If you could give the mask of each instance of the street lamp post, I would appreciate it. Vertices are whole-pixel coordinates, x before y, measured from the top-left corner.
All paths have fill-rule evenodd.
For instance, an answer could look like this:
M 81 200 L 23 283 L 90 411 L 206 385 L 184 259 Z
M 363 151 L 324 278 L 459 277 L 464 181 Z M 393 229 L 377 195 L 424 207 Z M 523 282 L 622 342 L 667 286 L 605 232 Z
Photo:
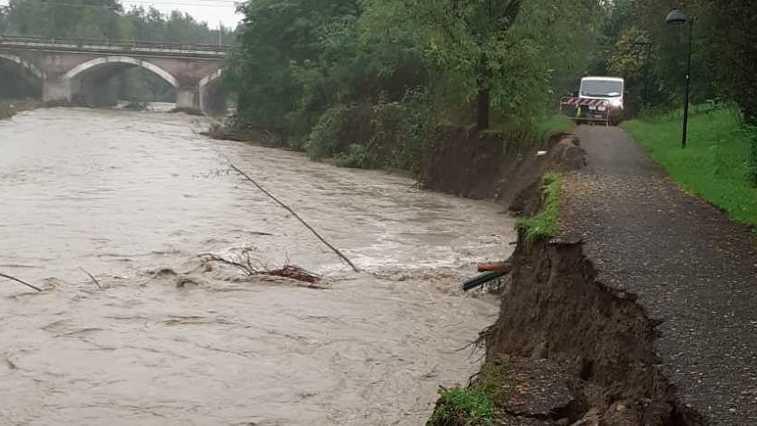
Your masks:
M 688 23 L 689 27 L 688 40 L 688 58 L 685 81 L 684 117 L 683 118 L 682 148 L 686 148 L 687 142 L 688 119 L 689 107 L 689 102 L 691 75 L 692 50 L 693 28 L 694 22 L 685 13 L 678 9 L 674 9 L 666 16 L 666 23 L 673 25 L 684 25 Z

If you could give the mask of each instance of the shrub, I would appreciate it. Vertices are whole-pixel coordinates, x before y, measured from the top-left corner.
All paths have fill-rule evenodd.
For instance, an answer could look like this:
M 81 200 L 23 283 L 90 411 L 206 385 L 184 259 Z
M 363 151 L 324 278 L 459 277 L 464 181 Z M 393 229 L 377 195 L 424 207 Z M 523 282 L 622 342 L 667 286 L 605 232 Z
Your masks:
M 492 402 L 484 391 L 473 388 L 453 388 L 451 389 L 445 389 L 440 392 L 440 397 L 435 410 L 431 418 L 426 425 L 430 426 L 483 426 L 492 424 L 493 411 L 494 411 Z
M 370 168 L 372 167 L 367 148 L 365 145 L 353 144 L 348 147 L 348 151 L 340 153 L 336 156 L 336 163 L 338 167 L 357 168 Z
M 335 157 L 339 166 L 366 168 L 394 168 L 419 172 L 425 146 L 428 117 L 424 94 L 411 92 L 400 102 L 391 102 L 381 99 L 374 104 L 339 105 L 324 112 L 311 132 L 305 145 L 305 150 L 312 159 Z
M 372 107 L 372 135 L 369 142 L 369 151 L 379 166 L 419 172 L 426 141 L 428 116 L 424 95 L 416 93 L 410 93 L 400 102 L 388 102 L 380 101 Z
M 307 153 L 312 159 L 320 159 L 332 156 L 337 153 L 339 138 L 342 129 L 346 124 L 348 115 L 350 108 L 343 105 L 338 105 L 327 110 L 320 118 L 310 134 L 304 146 Z

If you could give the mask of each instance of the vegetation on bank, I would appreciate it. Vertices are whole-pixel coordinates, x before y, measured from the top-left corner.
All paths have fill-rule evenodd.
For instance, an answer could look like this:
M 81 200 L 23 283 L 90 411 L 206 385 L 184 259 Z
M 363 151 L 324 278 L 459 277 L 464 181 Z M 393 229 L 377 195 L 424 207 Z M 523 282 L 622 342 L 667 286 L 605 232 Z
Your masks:
M 520 219 L 517 224 L 518 229 L 523 230 L 528 241 L 536 241 L 550 238 L 556 235 L 559 231 L 560 199 L 562 188 L 562 177 L 556 173 L 546 173 L 542 180 L 543 202 L 542 209 L 537 213 L 530 217 Z
M 497 130 L 509 141 L 537 140 L 543 135 L 538 123 L 547 111 L 553 110 L 557 99 L 576 90 L 578 78 L 585 75 L 618 75 L 626 78 L 628 110 L 636 112 L 649 107 L 668 109 L 679 104 L 687 33 L 684 27 L 673 27 L 664 23 L 671 4 L 654 0 L 542 0 L 442 1 L 398 0 L 290 0 L 254 0 L 241 5 L 245 17 L 239 33 L 239 46 L 230 60 L 226 80 L 227 88 L 239 94 L 236 125 L 277 132 L 280 144 L 307 151 L 313 159 L 336 157 L 339 164 L 354 167 L 400 167 L 415 170 L 421 152 L 437 141 L 429 140 L 435 128 L 446 126 Z M 739 103 L 748 123 L 757 123 L 757 106 L 750 64 L 754 62 L 752 45 L 757 3 L 739 0 L 723 6 L 709 0 L 687 0 L 686 11 L 698 22 L 692 68 L 694 81 L 693 101 L 727 97 Z M 724 55 L 728 61 L 709 60 Z
M 542 141 L 548 139 L 550 135 L 561 132 L 571 132 L 575 127 L 575 122 L 563 114 L 555 114 L 550 116 L 546 116 L 542 119 L 538 121 L 536 133 L 537 133 Z
M 483 391 L 473 388 L 452 388 L 441 391 L 437 407 L 428 423 L 429 426 L 453 426 L 457 425 L 466 426 L 487 426 L 492 424 L 493 412 L 493 404 L 487 395 Z
M 480 372 L 467 388 L 458 387 L 440 390 L 440 398 L 431 417 L 426 426 L 488 426 L 493 424 L 496 418 L 496 409 L 502 407 L 510 397 L 513 386 L 511 379 L 512 366 L 507 358 L 499 358 L 485 362 Z
M 400 0 L 332 0 L 327 2 L 311 0 L 258 0 L 242 6 L 245 17 L 239 37 L 240 45 L 231 58 L 226 79 L 227 88 L 238 93 L 237 126 L 270 129 L 282 135 L 281 144 L 306 151 L 313 159 L 336 158 L 338 164 L 353 167 L 386 167 L 417 171 L 427 147 L 435 143 L 432 137 L 436 128 L 451 126 L 500 131 L 509 141 L 540 140 L 539 122 L 558 95 L 574 85 L 563 76 L 579 77 L 589 58 L 563 52 L 580 46 L 589 51 L 602 11 L 600 0 L 553 0 L 476 2 Z M 582 31 L 574 31 L 574 22 L 584 22 Z
M 687 191 L 701 197 L 726 211 L 733 220 L 757 226 L 757 186 L 753 183 L 757 177 L 757 131 L 744 125 L 743 116 L 736 108 L 708 107 L 695 108 L 689 119 L 688 143 L 686 149 L 681 149 L 681 111 L 625 122 L 624 127 L 630 131 L 636 141 L 645 147 L 651 156 L 664 167 L 671 176 Z

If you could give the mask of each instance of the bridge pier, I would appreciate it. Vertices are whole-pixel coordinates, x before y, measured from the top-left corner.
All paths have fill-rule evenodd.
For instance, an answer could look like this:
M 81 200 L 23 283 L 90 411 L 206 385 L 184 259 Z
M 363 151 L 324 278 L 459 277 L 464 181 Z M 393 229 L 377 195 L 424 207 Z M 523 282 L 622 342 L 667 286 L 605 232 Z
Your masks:
M 70 80 L 54 79 L 44 79 L 42 82 L 42 90 L 43 102 L 48 103 L 69 103 L 72 99 L 72 85 Z
M 30 79 L 38 87 L 45 102 L 58 103 L 81 102 L 88 105 L 111 105 L 115 103 L 123 88 L 118 85 L 112 86 L 112 77 L 122 70 L 132 67 L 140 67 L 158 76 L 176 89 L 177 97 L 176 108 L 199 110 L 224 110 L 223 90 L 211 86 L 220 79 L 227 46 L 215 46 L 136 42 L 132 41 L 110 41 L 100 44 L 87 43 L 83 45 L 77 40 L 50 40 L 24 37 L 2 36 L 0 40 L 0 62 L 9 62 L 20 78 Z
M 183 88 L 179 87 L 181 88 L 177 88 L 176 105 L 176 109 L 199 109 L 199 104 L 198 99 L 197 88 Z

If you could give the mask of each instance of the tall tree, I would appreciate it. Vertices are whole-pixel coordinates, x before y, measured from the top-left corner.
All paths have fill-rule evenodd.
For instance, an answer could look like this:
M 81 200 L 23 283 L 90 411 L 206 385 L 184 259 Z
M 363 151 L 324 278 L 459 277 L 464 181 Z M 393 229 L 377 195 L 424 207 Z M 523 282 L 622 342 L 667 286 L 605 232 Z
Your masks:
M 555 72 L 569 76 L 587 65 L 592 37 L 597 33 L 599 2 L 595 0 L 556 1 L 534 0 L 527 2 L 516 0 L 449 0 L 434 2 L 415 0 L 413 6 L 420 22 L 430 22 L 435 29 L 434 34 L 429 41 L 429 49 L 440 67 L 460 82 L 469 99 L 475 99 L 475 121 L 479 130 L 489 129 L 492 106 L 515 115 L 533 113 L 537 103 L 544 103 L 550 98 L 549 91 Z M 577 52 L 566 56 L 565 51 Z M 581 31 L 575 31 L 579 22 Z

